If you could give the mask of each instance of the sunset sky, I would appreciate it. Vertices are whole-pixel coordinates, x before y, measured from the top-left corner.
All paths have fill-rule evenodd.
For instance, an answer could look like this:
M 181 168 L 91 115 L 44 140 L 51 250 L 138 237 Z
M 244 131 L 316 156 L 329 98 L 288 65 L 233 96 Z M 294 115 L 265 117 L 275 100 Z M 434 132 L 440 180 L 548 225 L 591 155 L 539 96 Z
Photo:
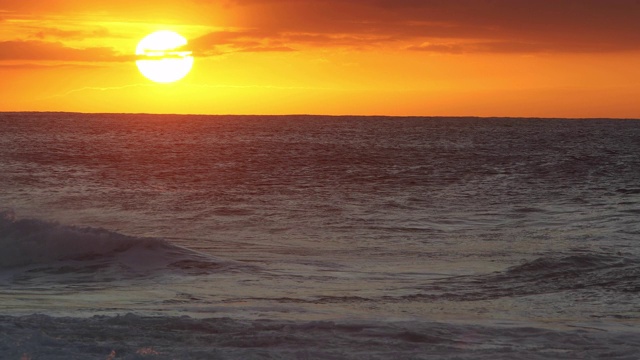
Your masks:
M 0 111 L 52 111 L 223 114 L 326 114 L 467 116 L 602 117 L 640 118 L 640 0 L 220 0 L 50 0 L 0 0 Z M 192 71 L 183 79 L 171 84 L 157 84 L 142 76 L 135 65 L 137 44 L 144 36 L 157 30 L 173 30 L 187 38 L 195 60 Z

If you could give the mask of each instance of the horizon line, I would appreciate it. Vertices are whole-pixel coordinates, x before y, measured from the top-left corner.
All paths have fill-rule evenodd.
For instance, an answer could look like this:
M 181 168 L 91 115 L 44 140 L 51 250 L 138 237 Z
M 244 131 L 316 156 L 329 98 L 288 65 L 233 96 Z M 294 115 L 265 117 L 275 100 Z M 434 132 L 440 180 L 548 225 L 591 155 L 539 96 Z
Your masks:
M 266 114 L 217 114 L 195 113 L 157 113 L 135 112 L 130 113 L 122 112 L 91 112 L 69 111 L 10 111 L 0 110 L 0 114 L 17 114 L 21 113 L 34 114 L 67 114 L 90 115 L 144 115 L 167 116 L 200 116 L 223 117 L 254 117 L 258 116 L 267 117 L 342 117 L 365 118 L 421 118 L 444 119 L 524 119 L 535 120 L 631 120 L 638 121 L 640 118 L 595 117 L 550 117 L 546 116 L 542 117 L 538 116 L 491 116 L 469 115 L 390 115 L 378 114 L 374 115 L 354 114 L 316 114 L 310 113 Z

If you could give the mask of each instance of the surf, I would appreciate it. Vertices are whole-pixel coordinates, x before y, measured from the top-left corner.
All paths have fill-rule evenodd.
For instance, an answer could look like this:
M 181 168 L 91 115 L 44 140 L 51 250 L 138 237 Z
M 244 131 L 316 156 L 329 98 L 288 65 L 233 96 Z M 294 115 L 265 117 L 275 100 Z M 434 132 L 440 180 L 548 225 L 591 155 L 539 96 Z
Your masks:
M 169 273 L 179 273 L 193 275 L 213 273 L 240 266 L 237 262 L 221 259 L 172 244 L 164 239 L 131 236 L 99 228 L 73 226 L 37 219 L 17 219 L 12 211 L 0 212 L 0 246 L 3 250 L 0 254 L 0 273 L 14 282 L 24 282 L 46 278 L 50 281 L 54 278 L 64 282 L 121 280 L 128 278 L 156 276 Z

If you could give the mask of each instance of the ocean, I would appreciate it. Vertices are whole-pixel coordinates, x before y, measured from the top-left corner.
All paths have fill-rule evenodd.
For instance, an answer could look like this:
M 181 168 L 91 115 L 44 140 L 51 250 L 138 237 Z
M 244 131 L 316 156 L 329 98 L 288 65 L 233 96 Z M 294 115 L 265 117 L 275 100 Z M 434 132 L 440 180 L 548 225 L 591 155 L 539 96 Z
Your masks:
M 131 114 L 0 113 L 0 359 L 589 359 L 639 359 L 640 344 L 640 121 L 603 119 L 573 120 L 551 119 L 310 116 L 216 116 Z

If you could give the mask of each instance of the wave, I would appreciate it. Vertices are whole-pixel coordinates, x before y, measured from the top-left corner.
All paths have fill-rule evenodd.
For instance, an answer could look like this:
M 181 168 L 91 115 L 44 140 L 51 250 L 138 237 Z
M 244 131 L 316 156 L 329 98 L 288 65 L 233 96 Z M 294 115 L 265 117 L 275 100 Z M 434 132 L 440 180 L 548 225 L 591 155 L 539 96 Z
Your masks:
M 457 301 L 489 300 L 498 298 L 537 295 L 570 291 L 586 291 L 598 296 L 604 293 L 613 294 L 640 294 L 640 260 L 629 255 L 592 252 L 585 253 L 551 254 L 509 268 L 503 271 L 472 276 L 464 276 L 439 280 L 422 288 L 423 293 L 407 296 L 412 299 L 419 298 L 442 299 Z
M 574 254 L 562 256 L 552 255 L 541 257 L 510 268 L 505 272 L 511 276 L 521 276 L 537 278 L 555 277 L 559 275 L 567 276 L 572 274 L 576 275 L 603 269 L 623 267 L 633 261 L 619 254 L 585 253 L 583 254 Z
M 75 280 L 83 274 L 89 280 L 122 278 L 133 275 L 144 276 L 167 272 L 180 272 L 190 274 L 203 274 L 220 271 L 237 265 L 236 263 L 219 259 L 172 244 L 162 239 L 130 236 L 98 228 L 70 226 L 36 219 L 23 219 L 17 220 L 12 212 L 1 212 L 0 220 L 0 272 L 17 271 L 23 273 L 21 279 L 33 277 L 37 274 L 60 275 L 76 275 Z
M 609 301 L 621 303 L 623 298 L 628 299 L 628 303 L 636 303 L 640 293 L 640 259 L 630 254 L 591 252 L 574 252 L 549 254 L 500 271 L 473 275 L 453 276 L 430 281 L 417 287 L 402 288 L 412 293 L 404 295 L 389 295 L 371 297 L 326 295 L 302 298 L 296 297 L 265 298 L 255 297 L 254 300 L 274 300 L 280 303 L 344 304 L 447 301 L 479 301 L 563 293 L 567 296 L 579 298 L 583 301 L 605 302 Z M 620 318 L 628 315 L 616 314 Z
M 552 255 L 539 258 L 510 268 L 506 272 L 487 278 L 487 283 L 499 283 L 522 284 L 527 286 L 516 292 L 524 294 L 556 292 L 560 291 L 586 289 L 596 289 L 617 292 L 640 292 L 640 261 L 636 258 L 620 254 L 595 253 L 569 254 L 557 256 Z

